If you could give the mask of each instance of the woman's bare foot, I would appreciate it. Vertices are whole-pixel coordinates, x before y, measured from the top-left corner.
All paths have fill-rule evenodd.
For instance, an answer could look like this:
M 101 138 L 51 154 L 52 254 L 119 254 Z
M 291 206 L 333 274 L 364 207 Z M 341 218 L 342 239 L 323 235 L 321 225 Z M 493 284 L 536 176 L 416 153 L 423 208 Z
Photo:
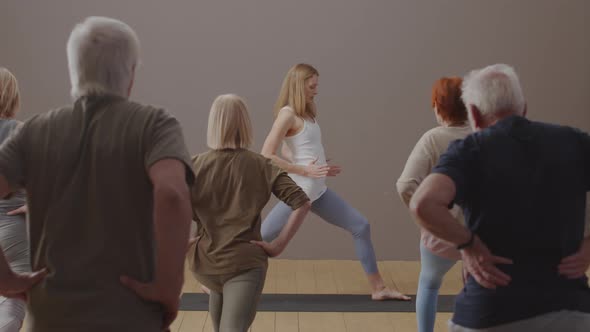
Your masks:
M 397 291 L 389 289 L 390 288 L 384 287 L 381 290 L 373 292 L 371 296 L 372 300 L 376 301 L 391 300 L 397 300 L 410 301 L 411 299 L 410 297 L 403 294 Z
M 210 289 L 203 285 L 201 285 L 201 290 L 206 294 L 210 295 Z

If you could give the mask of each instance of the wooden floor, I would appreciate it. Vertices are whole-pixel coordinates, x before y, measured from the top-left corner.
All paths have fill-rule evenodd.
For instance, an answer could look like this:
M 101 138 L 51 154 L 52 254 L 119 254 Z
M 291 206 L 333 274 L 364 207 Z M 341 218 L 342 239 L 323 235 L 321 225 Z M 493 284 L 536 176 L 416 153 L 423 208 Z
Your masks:
M 358 261 L 330 260 L 274 260 L 270 261 L 264 293 L 307 294 L 365 294 L 369 295 L 369 288 L 364 274 Z M 259 312 L 250 330 L 252 332 L 398 332 L 416 332 L 415 313 L 317 313 L 301 312 L 297 313 L 283 312 Z M 380 270 L 388 286 L 396 288 L 405 294 L 416 294 L 420 262 L 388 261 L 379 263 Z M 180 313 L 171 328 L 171 332 L 208 332 L 213 331 L 208 312 L 185 311 Z M 462 286 L 460 263 L 455 265 L 445 277 L 440 294 L 456 295 Z M 200 285 L 187 270 L 185 274 L 185 283 L 183 291 L 189 293 L 201 293 Z M 446 323 L 451 316 L 451 313 L 438 313 L 435 331 L 447 331 Z
M 329 260 L 313 261 L 291 260 L 270 260 L 269 269 L 263 293 L 310 294 L 367 294 L 371 293 L 359 261 Z M 317 313 L 301 312 L 297 313 L 277 312 L 259 312 L 251 328 L 252 332 L 369 332 L 391 331 L 408 332 L 416 331 L 415 313 Z M 416 294 L 420 266 L 419 262 L 392 261 L 379 263 L 380 270 L 388 286 L 395 287 L 406 294 Z M 213 332 L 208 312 L 181 312 L 172 326 L 172 331 L 183 332 L 193 331 Z M 441 294 L 456 294 L 462 286 L 459 263 L 447 275 L 441 288 Z M 200 284 L 187 272 L 184 292 L 201 293 Z M 439 313 L 437 319 L 435 331 L 447 331 L 446 324 L 451 315 L 450 313 Z

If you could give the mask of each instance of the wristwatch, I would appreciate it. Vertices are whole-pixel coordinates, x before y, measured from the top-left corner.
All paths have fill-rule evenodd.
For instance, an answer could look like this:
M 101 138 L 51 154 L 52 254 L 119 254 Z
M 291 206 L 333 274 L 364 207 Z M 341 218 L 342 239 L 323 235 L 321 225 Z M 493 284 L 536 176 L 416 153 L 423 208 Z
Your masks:
M 457 250 L 461 250 L 471 246 L 473 244 L 474 240 L 474 238 L 475 234 L 472 232 L 470 232 L 471 235 L 468 241 L 464 243 L 457 246 Z

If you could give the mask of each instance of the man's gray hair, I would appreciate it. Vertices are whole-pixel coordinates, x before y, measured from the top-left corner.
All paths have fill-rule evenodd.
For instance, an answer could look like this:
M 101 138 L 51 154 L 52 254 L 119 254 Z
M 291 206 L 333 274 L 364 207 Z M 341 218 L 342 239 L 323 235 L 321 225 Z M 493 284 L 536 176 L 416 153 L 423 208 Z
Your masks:
M 519 80 L 518 76 L 513 68 L 504 64 L 496 64 L 481 69 L 472 71 L 464 78 L 462 86 L 462 99 L 468 110 L 473 106 L 477 107 L 482 115 L 493 114 L 499 112 L 511 111 L 519 115 L 523 115 L 525 110 L 525 100 Z M 468 112 L 470 116 L 472 112 Z
M 139 60 L 139 41 L 135 33 L 127 24 L 114 19 L 103 17 L 88 17 L 82 22 L 76 25 L 70 35 L 67 45 L 67 53 L 69 72 L 72 87 L 71 94 L 74 99 L 88 95 L 114 94 L 119 96 L 128 97 L 129 88 L 134 76 L 134 70 Z

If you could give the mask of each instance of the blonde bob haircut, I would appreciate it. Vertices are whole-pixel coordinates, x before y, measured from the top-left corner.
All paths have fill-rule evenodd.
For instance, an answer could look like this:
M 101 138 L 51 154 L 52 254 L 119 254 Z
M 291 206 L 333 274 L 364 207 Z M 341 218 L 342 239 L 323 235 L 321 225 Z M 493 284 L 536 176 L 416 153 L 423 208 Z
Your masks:
M 311 104 L 306 103 L 305 92 L 305 82 L 313 76 L 319 76 L 319 72 L 313 66 L 304 63 L 300 63 L 289 69 L 286 76 L 283 81 L 279 96 L 275 105 L 273 114 L 275 118 L 283 107 L 288 106 L 293 109 L 296 115 L 302 118 L 315 119 L 316 115 L 316 109 L 315 104 L 311 103 Z
M 228 149 L 247 149 L 253 144 L 253 135 L 251 123 L 246 105 L 242 98 L 234 94 L 225 94 L 217 97 L 212 104 L 209 116 L 207 135 L 207 143 L 208 147 L 215 150 Z
M 0 67 L 0 118 L 13 118 L 19 110 L 20 106 L 20 96 L 17 79 L 15 77 L 10 71 L 5 68 Z

